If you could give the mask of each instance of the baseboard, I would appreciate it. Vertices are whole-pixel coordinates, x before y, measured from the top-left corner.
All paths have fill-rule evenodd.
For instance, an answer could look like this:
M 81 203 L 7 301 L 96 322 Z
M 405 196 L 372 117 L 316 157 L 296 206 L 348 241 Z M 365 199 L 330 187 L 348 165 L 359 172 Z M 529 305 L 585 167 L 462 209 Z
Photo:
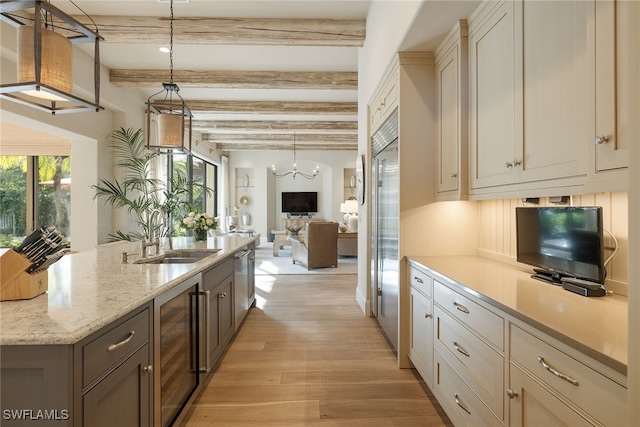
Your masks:
M 370 316 L 370 310 L 368 309 L 369 305 L 367 300 L 366 295 L 362 294 L 360 287 L 361 286 L 356 286 L 356 300 L 362 311 L 365 316 Z

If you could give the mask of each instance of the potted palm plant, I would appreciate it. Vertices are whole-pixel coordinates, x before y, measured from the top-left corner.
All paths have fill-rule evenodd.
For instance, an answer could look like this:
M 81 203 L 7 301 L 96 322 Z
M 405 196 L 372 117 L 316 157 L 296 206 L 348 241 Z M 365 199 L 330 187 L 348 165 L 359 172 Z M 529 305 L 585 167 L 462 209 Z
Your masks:
M 119 209 L 126 209 L 133 217 L 138 226 L 138 231 L 126 232 L 117 229 L 116 234 L 109 234 L 107 241 L 131 240 L 132 241 L 150 237 L 150 213 L 157 209 L 161 211 L 165 220 L 155 230 L 160 236 L 166 236 L 170 231 L 171 220 L 182 217 L 187 213 L 193 210 L 190 203 L 194 191 L 211 193 L 212 189 L 197 181 L 188 180 L 184 175 L 176 174 L 165 182 L 152 176 L 152 169 L 158 153 L 146 149 L 143 129 L 121 128 L 110 134 L 110 144 L 114 152 L 115 162 L 114 167 L 122 172 L 121 180 L 100 179 L 97 185 L 92 186 L 95 192 L 94 198 L 104 198 L 104 203 Z

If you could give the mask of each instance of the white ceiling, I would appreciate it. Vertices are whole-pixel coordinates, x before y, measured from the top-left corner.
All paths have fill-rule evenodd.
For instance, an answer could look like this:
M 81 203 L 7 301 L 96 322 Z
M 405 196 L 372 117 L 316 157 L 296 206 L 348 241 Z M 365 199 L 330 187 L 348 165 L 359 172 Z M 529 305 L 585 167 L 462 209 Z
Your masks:
M 208 70 L 231 71 L 358 72 L 358 47 L 325 46 L 180 44 L 174 42 L 174 70 L 204 71 Z M 342 20 L 365 20 L 370 6 L 370 0 L 297 0 L 293 1 L 247 0 L 191 0 L 187 3 L 174 1 L 174 17 L 246 18 Z M 277 89 L 195 88 L 180 86 L 180 94 L 187 100 L 246 101 L 274 101 L 357 102 L 357 90 Z M 401 50 L 433 50 L 457 19 L 468 17 L 480 1 L 444 0 L 446 1 L 425 1 L 412 27 L 407 33 Z M 110 69 L 149 69 L 166 71 L 168 81 L 169 55 L 159 51 L 160 44 L 148 44 L 141 40 L 131 40 L 127 43 L 112 43 L 107 36 L 100 46 L 101 62 Z M 150 16 L 168 19 L 170 12 L 169 2 L 154 0 L 73 0 L 52 0 L 52 4 L 71 15 L 81 15 L 80 9 L 92 17 L 103 15 L 137 17 Z M 357 121 L 356 115 L 337 114 L 330 117 L 288 114 L 266 115 L 224 114 L 199 111 L 194 114 L 195 120 L 296 120 Z M 243 128 L 221 130 L 211 128 L 211 132 L 243 133 Z M 161 87 L 140 89 L 148 96 L 159 91 Z M 356 141 L 355 130 L 343 132 L 351 135 L 351 141 Z M 92 46 L 87 45 L 80 46 L 92 55 Z M 168 47 L 169 26 L 167 21 L 166 34 Z M 264 129 L 265 133 L 284 132 Z M 388 1 L 417 1 L 413 0 L 383 0 Z M 289 149 L 289 144 L 282 147 Z

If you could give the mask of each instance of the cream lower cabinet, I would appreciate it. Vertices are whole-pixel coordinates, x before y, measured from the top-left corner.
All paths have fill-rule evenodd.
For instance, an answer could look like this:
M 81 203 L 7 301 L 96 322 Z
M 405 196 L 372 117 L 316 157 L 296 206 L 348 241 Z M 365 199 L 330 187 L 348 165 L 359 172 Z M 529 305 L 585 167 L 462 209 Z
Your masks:
M 477 294 L 466 292 L 461 287 L 448 282 L 419 263 L 409 259 L 409 270 L 411 305 L 411 332 L 412 342 L 410 358 L 455 426 L 626 426 L 626 377 L 580 352 L 479 298 Z M 431 327 L 424 314 L 433 313 L 433 338 L 421 333 Z M 421 292 L 415 278 L 427 285 Z
M 527 331 L 525 326 L 521 327 L 512 323 L 510 327 L 511 371 L 509 386 L 506 393 L 509 398 L 510 412 L 510 426 L 543 425 L 547 426 L 562 425 L 583 425 L 622 426 L 626 424 L 626 388 L 611 378 L 604 367 L 598 367 L 596 361 L 581 362 L 578 353 L 553 342 L 551 338 L 534 330 Z
M 434 353 L 433 348 L 434 321 L 432 297 L 432 284 L 433 280 L 422 271 L 416 267 L 409 265 L 408 270 L 408 274 L 410 286 L 410 339 L 409 358 L 426 383 L 431 386 L 433 382 L 433 373 L 434 371 L 433 360 Z
M 452 419 L 459 419 L 463 425 L 503 425 L 505 418 L 503 389 L 505 376 L 504 333 L 504 319 L 491 311 L 434 279 L 434 302 L 435 330 L 434 345 L 436 356 L 436 375 L 434 393 Z
M 510 401 L 510 426 L 536 427 L 540 426 L 551 427 L 569 426 L 576 427 L 594 425 L 578 413 L 567 404 L 552 394 L 535 379 L 521 370 L 515 364 L 510 367 L 510 388 L 507 392 L 513 397 Z

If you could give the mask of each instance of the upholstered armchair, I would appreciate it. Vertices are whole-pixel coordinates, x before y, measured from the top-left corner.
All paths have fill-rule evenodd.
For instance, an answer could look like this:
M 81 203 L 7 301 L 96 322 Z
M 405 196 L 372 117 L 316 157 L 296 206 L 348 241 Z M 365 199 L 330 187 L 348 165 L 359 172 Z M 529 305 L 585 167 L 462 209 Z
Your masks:
M 332 222 L 312 222 L 305 225 L 304 240 L 297 239 L 294 237 L 290 238 L 292 245 L 292 253 L 293 263 L 299 263 L 307 267 L 308 270 L 320 267 L 338 267 L 338 261 L 337 245 L 338 235 L 338 223 Z

